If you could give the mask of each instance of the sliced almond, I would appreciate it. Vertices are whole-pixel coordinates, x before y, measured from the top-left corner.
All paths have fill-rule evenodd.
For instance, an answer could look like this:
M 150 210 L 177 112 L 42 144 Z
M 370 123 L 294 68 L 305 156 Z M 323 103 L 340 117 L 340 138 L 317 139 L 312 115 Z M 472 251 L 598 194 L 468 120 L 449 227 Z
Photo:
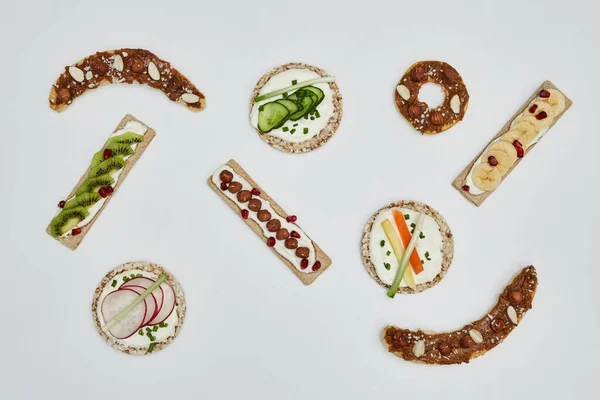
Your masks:
M 513 306 L 509 306 L 507 309 L 507 314 L 510 320 L 514 325 L 518 325 L 518 317 L 516 311 Z
M 128 55 L 128 53 L 126 52 L 122 52 L 123 57 L 127 57 Z
M 151 61 L 148 65 L 148 73 L 151 78 L 156 81 L 160 80 L 160 73 L 156 65 L 152 62 Z
M 185 102 L 190 104 L 197 103 L 199 100 L 199 96 L 196 95 L 191 93 L 184 93 L 183 95 L 182 93 L 181 99 Z
M 122 57 L 118 54 L 116 54 L 113 61 L 113 65 L 112 65 L 114 69 L 122 73 L 124 66 Z
M 479 344 L 483 342 L 483 337 L 481 333 L 478 330 L 472 329 L 469 332 L 469 334 L 473 341 L 477 344 Z
M 86 80 L 91 80 L 93 78 L 93 74 L 92 71 L 87 71 L 85 75 Z
M 423 340 L 420 340 L 415 343 L 412 349 L 413 354 L 418 358 L 424 355 L 425 351 L 425 344 Z
M 460 111 L 460 100 L 459 96 L 455 94 L 451 99 L 450 102 L 450 107 L 452 111 L 456 114 L 458 114 Z
M 78 67 L 70 66 L 68 69 L 68 71 L 71 76 L 74 80 L 78 82 L 82 82 L 84 79 L 84 75 L 83 71 L 79 68 Z
M 397 87 L 397 91 L 400 96 L 405 100 L 408 100 L 410 97 L 410 93 L 409 89 L 406 86 L 402 85 L 398 85 Z

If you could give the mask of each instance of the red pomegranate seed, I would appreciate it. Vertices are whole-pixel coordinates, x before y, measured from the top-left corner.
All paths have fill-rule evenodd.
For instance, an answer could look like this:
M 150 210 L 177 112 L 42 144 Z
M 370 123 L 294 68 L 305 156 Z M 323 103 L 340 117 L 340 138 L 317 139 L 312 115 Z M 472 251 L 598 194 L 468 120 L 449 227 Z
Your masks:
M 517 148 L 522 148 L 522 144 L 517 140 L 516 139 L 513 143 L 514 147 Z
M 489 156 L 488 159 L 488 163 L 492 166 L 497 166 L 498 164 L 498 160 L 493 156 Z
M 250 218 L 249 217 L 249 211 L 245 209 L 241 212 L 243 218 L 246 219 Z
M 468 192 L 470 189 L 469 185 L 463 185 L 462 187 L 462 191 L 463 190 Z
M 228 186 L 226 182 L 221 182 L 220 186 L 221 190 L 225 191 L 226 189 L 227 191 Z
M 547 113 L 544 111 L 542 111 L 535 116 L 537 120 L 541 120 L 546 118 L 547 117 Z
M 306 258 L 301 260 L 301 264 L 300 265 L 302 270 L 305 270 L 308 266 L 308 258 L 307 260 Z
M 517 154 L 518 158 L 523 158 L 524 154 L 524 149 L 521 147 L 517 147 L 516 150 L 517 150 Z
M 98 192 L 101 196 L 101 197 L 106 198 L 108 195 L 108 193 L 105 187 L 101 187 Z
M 551 93 L 548 91 L 544 89 L 540 91 L 539 96 L 543 98 L 547 98 L 550 97 Z
M 114 192 L 114 188 L 111 186 L 107 186 L 106 189 L 109 195 L 110 195 Z
M 254 187 L 251 191 L 252 195 L 259 196 L 260 196 L 261 193 L 260 190 L 259 190 L 255 188 Z
M 62 200 L 58 203 L 58 207 L 60 208 L 64 208 L 64 207 L 66 203 L 64 200 Z
M 296 238 L 297 239 L 301 237 L 299 233 L 295 231 L 292 231 L 290 234 L 290 235 L 292 238 Z
M 79 235 L 82 231 L 82 229 L 80 228 L 74 228 L 72 231 L 72 235 L 74 236 Z
M 276 241 L 277 240 L 273 237 L 269 237 L 267 241 L 267 245 L 270 247 L 273 247 L 275 245 Z
M 316 271 L 320 269 L 321 265 L 320 261 L 316 261 L 312 267 L 312 271 Z
M 537 111 L 538 106 L 537 104 L 533 104 L 529 109 L 530 114 L 531 113 L 535 113 L 536 109 Z
M 295 215 L 290 215 L 286 217 L 286 221 L 291 223 L 296 222 L 297 218 Z
M 110 158 L 112 154 L 112 150 L 108 149 L 105 149 L 103 154 L 103 158 L 106 159 Z

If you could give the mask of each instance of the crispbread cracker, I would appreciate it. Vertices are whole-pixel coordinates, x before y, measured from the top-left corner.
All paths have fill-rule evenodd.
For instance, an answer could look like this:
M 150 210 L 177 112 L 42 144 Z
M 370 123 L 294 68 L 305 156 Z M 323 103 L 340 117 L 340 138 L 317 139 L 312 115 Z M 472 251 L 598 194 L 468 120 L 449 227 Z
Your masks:
M 164 348 L 176 338 L 180 331 L 185 319 L 186 313 L 186 306 L 184 294 L 180 284 L 173 275 L 156 264 L 148 262 L 129 262 L 118 267 L 107 273 L 98 286 L 95 291 L 91 307 L 95 327 L 102 338 L 113 348 L 127 354 L 136 355 L 144 355 L 149 354 L 147 348 L 143 348 L 128 346 L 120 343 L 109 334 L 102 329 L 97 313 L 98 301 L 106 284 L 108 284 L 112 281 L 113 277 L 126 271 L 135 270 L 142 270 L 154 273 L 157 278 L 165 272 L 168 276 L 165 282 L 169 284 L 175 292 L 176 298 L 176 302 L 174 310 L 178 316 L 178 323 L 173 334 L 161 342 L 156 342 L 152 353 L 156 353 Z
M 419 212 L 423 212 L 427 215 L 431 216 L 439 226 L 443 241 L 441 250 L 443 258 L 441 271 L 432 281 L 417 285 L 415 292 L 409 287 L 399 287 L 396 293 L 412 294 L 421 292 L 434 286 L 441 281 L 446 274 L 452 262 L 454 253 L 454 242 L 453 235 L 446 221 L 441 214 L 429 206 L 419 202 L 402 200 L 390 204 L 379 209 L 368 221 L 364 229 L 361 244 L 361 253 L 364 265 L 371 277 L 384 288 L 389 289 L 390 285 L 383 283 L 377 275 L 375 267 L 370 259 L 370 237 L 373 224 L 378 215 L 383 211 L 394 208 L 407 208 Z
M 502 183 L 519 163 L 522 159 L 518 158 L 513 164 L 506 174 L 503 176 L 499 186 L 495 189 L 491 191 L 487 191 L 479 195 L 475 195 L 462 189 L 465 184 L 466 178 L 469 173 L 477 161 L 486 150 L 491 143 L 508 131 L 513 120 L 517 118 L 538 95 L 542 89 L 554 89 L 562 93 L 565 98 L 565 107 L 563 111 L 555 117 L 552 123 L 548 128 L 549 131 L 563 114 L 570 108 L 573 103 L 571 99 L 569 98 L 550 81 L 545 81 L 533 94 L 502 128 L 490 141 L 465 169 L 461 173 L 453 182 L 453 186 L 468 200 L 477 206 L 480 206 L 493 192 L 499 188 Z M 538 143 L 533 143 L 528 148 L 526 154 L 534 148 Z M 546 132 L 540 140 L 548 133 Z
M 115 194 L 133 166 L 137 161 L 155 136 L 155 131 L 146 124 L 127 114 L 121 121 L 113 133 L 123 128 L 130 121 L 136 121 L 145 125 L 148 129 L 144 136 L 144 140 L 137 144 L 134 154 L 128 158 L 121 174 L 115 185 L 113 194 L 107 197 L 103 204 L 96 214 L 88 224 L 81 228 L 82 232 L 77 236 L 70 235 L 63 238 L 56 238 L 60 243 L 75 251 L 99 216 Z M 89 167 L 73 189 L 65 199 L 70 199 L 75 193 L 79 187 L 87 178 L 90 171 Z M 50 233 L 50 224 L 45 232 Z
M 298 143 L 289 142 L 277 137 L 262 133 L 257 129 L 255 129 L 261 139 L 277 150 L 290 153 L 303 153 L 311 151 L 325 144 L 333 135 L 337 130 L 342 119 L 343 103 L 339 88 L 335 82 L 330 82 L 329 85 L 332 91 L 334 111 L 327 124 L 321 131 L 321 132 L 309 140 Z M 317 67 L 302 63 L 287 63 L 271 70 L 258 81 L 253 91 L 250 106 L 250 113 L 254 105 L 254 99 L 259 95 L 261 90 L 271 77 L 287 70 L 297 68 L 302 69 L 307 69 L 316 73 L 323 77 L 329 76 L 325 71 Z
M 309 285 L 315 281 L 331 264 L 331 260 L 322 250 L 312 238 L 311 241 L 315 249 L 316 260 L 321 262 L 321 267 L 318 271 L 307 273 L 300 272 L 286 259 L 278 253 L 272 246 L 270 250 L 282 260 L 288 267 L 305 285 Z M 261 192 L 260 197 L 269 201 L 273 209 L 281 218 L 285 219 L 288 215 L 246 172 L 238 163 L 231 159 L 226 164 L 255 188 L 258 188 Z M 250 219 L 245 219 L 241 218 L 241 210 L 239 206 L 222 193 L 222 190 L 213 183 L 211 174 L 207 181 L 208 184 L 247 225 L 266 243 L 267 239 L 259 225 L 254 221 Z

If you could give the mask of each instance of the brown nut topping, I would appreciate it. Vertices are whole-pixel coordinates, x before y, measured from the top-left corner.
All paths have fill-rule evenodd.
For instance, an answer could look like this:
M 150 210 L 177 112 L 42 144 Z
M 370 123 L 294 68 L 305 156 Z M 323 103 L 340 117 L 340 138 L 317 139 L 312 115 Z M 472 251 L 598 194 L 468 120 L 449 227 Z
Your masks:
M 453 69 L 449 67 L 447 67 L 443 72 L 444 78 L 450 82 L 453 82 L 458 79 L 458 73 Z
M 393 338 L 395 342 L 395 345 L 399 347 L 404 347 L 408 346 L 409 342 L 407 337 L 406 334 L 404 334 L 400 332 L 396 332 L 395 334 L 394 332 Z
M 410 117 L 415 118 L 419 117 L 422 113 L 422 108 L 420 105 L 414 104 L 409 107 L 408 112 Z
M 416 67 L 412 72 L 412 74 L 411 79 L 415 82 L 421 82 L 425 80 L 426 78 L 426 74 L 424 69 L 419 67 Z
M 432 110 L 429 116 L 429 118 L 431 123 L 435 125 L 442 125 L 444 122 L 444 118 L 441 112 L 436 110 Z
M 68 88 L 59 88 L 57 91 L 57 97 L 59 101 L 59 102 L 64 103 L 68 102 L 70 100 L 71 96 L 71 94 Z
M 523 294 L 519 291 L 512 291 L 509 295 L 509 300 L 513 305 L 517 305 L 521 303 L 523 300 Z
M 302 258 L 308 258 L 310 252 L 309 248 L 305 247 L 298 247 L 295 253 L 297 257 Z
M 490 326 L 492 330 L 492 331 L 497 333 L 501 331 L 504 328 L 505 324 L 504 320 L 500 319 L 495 319 L 491 321 Z
M 445 342 L 442 342 L 438 347 L 438 349 L 440 352 L 442 354 L 446 356 L 447 356 L 452 353 L 453 349 L 451 345 Z
M 250 191 L 246 190 L 241 190 L 237 195 L 237 199 L 240 203 L 244 203 L 249 201 L 252 197 L 252 195 Z
M 469 334 L 467 333 L 460 339 L 460 343 L 461 347 L 466 348 L 474 347 L 475 343 Z
M 132 60 L 131 65 L 131 70 L 136 73 L 140 73 L 144 71 L 145 70 L 145 66 L 143 61 L 139 58 L 138 57 L 134 57 Z
M 261 200 L 254 198 L 249 201 L 248 206 L 249 209 L 256 212 L 260 210 L 262 206 L 262 204 Z
M 224 170 L 220 173 L 219 177 L 222 182 L 224 182 L 228 183 L 232 181 L 233 177 L 233 173 L 227 170 Z
M 289 249 L 296 249 L 298 246 L 298 242 L 296 239 L 292 238 L 288 238 L 285 242 L 285 247 Z
M 233 193 L 234 194 L 239 192 L 242 188 L 242 184 L 236 181 L 230 183 L 228 188 L 229 192 Z
M 109 70 L 109 66 L 107 64 L 100 60 L 96 60 L 96 62 L 92 63 L 91 67 L 93 71 L 97 74 L 102 76 L 106 74 Z
M 289 237 L 289 233 L 287 229 L 286 228 L 282 228 L 277 231 L 276 236 L 277 240 L 283 240 L 288 238 Z
M 271 213 L 267 210 L 259 210 L 257 214 L 257 218 L 262 222 L 269 221 L 271 218 Z
M 281 227 L 281 222 L 277 219 L 272 219 L 266 225 L 269 232 L 274 232 L 278 231 Z

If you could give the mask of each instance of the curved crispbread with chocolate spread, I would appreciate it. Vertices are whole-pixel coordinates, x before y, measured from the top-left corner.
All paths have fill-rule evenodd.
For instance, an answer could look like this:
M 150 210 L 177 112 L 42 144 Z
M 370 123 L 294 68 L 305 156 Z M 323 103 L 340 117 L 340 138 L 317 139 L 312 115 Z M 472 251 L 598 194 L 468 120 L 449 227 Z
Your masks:
M 172 311 L 177 313 L 178 317 L 178 323 L 173 334 L 165 339 L 155 344 L 152 353 L 156 353 L 164 348 L 176 338 L 180 331 L 185 319 L 186 313 L 186 306 L 184 294 L 180 284 L 172 274 L 165 270 L 161 266 L 148 262 L 129 262 L 118 267 L 107 273 L 96 289 L 94 295 L 91 308 L 95 327 L 102 338 L 113 348 L 127 354 L 136 355 L 143 355 L 150 354 L 147 348 L 134 347 L 125 345 L 120 343 L 104 331 L 99 320 L 97 310 L 99 306 L 98 301 L 106 285 L 112 281 L 113 277 L 126 271 L 135 270 L 142 270 L 153 273 L 158 277 L 164 273 L 169 274 L 165 282 L 169 284 L 175 292 L 176 298 L 175 309 Z
M 397 201 L 381 208 L 369 219 L 364 229 L 361 244 L 361 253 L 364 265 L 371 277 L 384 288 L 389 289 L 390 286 L 382 282 L 378 276 L 375 267 L 370 259 L 370 237 L 373 223 L 379 214 L 383 211 L 394 208 L 407 208 L 419 212 L 423 212 L 433 218 L 438 225 L 443 239 L 442 248 L 441 250 L 443 258 L 441 271 L 432 281 L 417 285 L 415 292 L 409 287 L 399 287 L 396 293 L 412 294 L 421 292 L 434 286 L 441 281 L 446 274 L 452 262 L 454 253 L 454 242 L 453 235 L 446 221 L 441 214 L 429 206 L 419 202 L 411 201 Z
M 255 129 L 261 139 L 274 148 L 281 151 L 291 153 L 305 153 L 320 147 L 328 141 L 338 129 L 342 118 L 343 103 L 339 88 L 335 82 L 330 82 L 329 85 L 332 91 L 334 111 L 327 124 L 321 131 L 321 132 L 309 140 L 297 143 L 288 142 L 280 138 L 265 134 Z M 271 70 L 258 81 L 253 91 L 250 106 L 251 113 L 254 105 L 254 99 L 259 95 L 261 90 L 271 77 L 287 70 L 296 68 L 303 69 L 307 69 L 316 73 L 323 77 L 329 76 L 325 71 L 317 67 L 302 63 L 287 63 Z
M 412 331 L 392 326 L 386 326 L 382 333 L 382 339 L 388 351 L 401 358 L 416 363 L 446 365 L 467 363 L 471 360 L 483 355 L 504 341 L 509 334 L 518 326 L 527 311 L 532 308 L 532 304 L 536 291 L 538 282 L 536 270 L 532 265 L 521 270 L 511 281 L 499 296 L 497 302 L 483 318 L 466 325 L 460 329 L 452 332 L 438 333 L 420 330 Z M 423 342 L 421 353 L 415 355 L 415 346 L 417 342 Z M 478 337 L 478 343 L 472 338 Z

